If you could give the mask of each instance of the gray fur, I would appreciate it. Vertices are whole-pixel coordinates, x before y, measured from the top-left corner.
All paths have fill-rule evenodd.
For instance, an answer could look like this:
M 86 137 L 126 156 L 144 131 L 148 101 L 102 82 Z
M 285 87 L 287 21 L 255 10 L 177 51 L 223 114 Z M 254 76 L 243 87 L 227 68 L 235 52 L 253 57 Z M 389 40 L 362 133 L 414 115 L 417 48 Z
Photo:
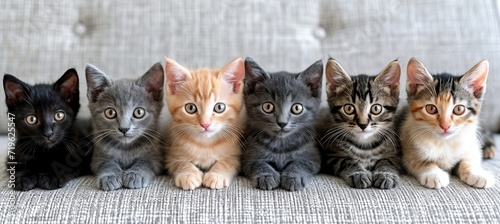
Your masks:
M 323 153 L 323 168 L 324 172 L 340 177 L 351 187 L 362 189 L 372 187 L 387 189 L 396 187 L 400 181 L 398 174 L 401 168 L 400 161 L 399 138 L 395 130 L 394 118 L 399 99 L 399 80 L 400 72 L 398 63 L 396 69 L 389 66 L 377 76 L 384 75 L 394 83 L 376 81 L 376 76 L 359 75 L 350 77 L 340 66 L 333 68 L 330 80 L 327 73 L 328 87 L 328 102 L 331 116 L 322 122 L 327 124 L 328 130 L 322 137 Z M 376 104 L 380 104 L 384 108 L 380 114 L 374 114 L 370 112 L 359 112 L 363 111 L 371 111 L 370 108 Z M 353 115 L 347 115 L 343 108 L 348 104 L 355 105 L 357 109 Z M 361 142 L 365 131 L 370 130 L 373 134 Z M 390 91 L 387 90 L 390 85 Z
M 245 175 L 253 181 L 257 188 L 268 190 L 274 189 L 280 186 L 286 190 L 295 191 L 303 189 L 307 184 L 310 178 L 319 171 L 321 163 L 319 151 L 316 146 L 316 134 L 313 128 L 315 118 L 320 102 L 323 67 L 322 62 L 318 61 L 301 73 L 295 74 L 284 72 L 279 72 L 268 75 L 252 58 L 246 58 L 245 63 L 246 74 L 245 83 L 245 102 L 248 115 L 248 119 L 246 133 L 246 148 L 243 153 L 242 160 L 242 169 Z M 297 115 L 291 113 L 291 107 L 295 102 L 303 105 L 304 111 Z M 275 111 L 271 113 L 264 113 L 262 105 L 267 102 L 273 103 Z M 286 124 L 282 129 L 278 123 Z
M 157 62 L 146 74 L 136 80 L 122 80 L 112 81 L 108 76 L 92 65 L 88 65 L 86 69 L 86 76 L 88 88 L 89 108 L 91 112 L 94 132 L 94 149 L 91 168 L 99 180 L 99 188 L 106 191 L 113 190 L 123 187 L 128 188 L 142 188 L 147 186 L 154 177 L 162 171 L 161 136 L 157 129 L 158 117 L 163 106 L 162 99 L 162 91 L 164 79 L 162 66 Z M 141 119 L 133 116 L 134 110 L 139 107 L 145 109 L 146 113 Z M 107 118 L 104 113 L 107 108 L 112 108 L 116 110 L 116 118 L 112 119 Z

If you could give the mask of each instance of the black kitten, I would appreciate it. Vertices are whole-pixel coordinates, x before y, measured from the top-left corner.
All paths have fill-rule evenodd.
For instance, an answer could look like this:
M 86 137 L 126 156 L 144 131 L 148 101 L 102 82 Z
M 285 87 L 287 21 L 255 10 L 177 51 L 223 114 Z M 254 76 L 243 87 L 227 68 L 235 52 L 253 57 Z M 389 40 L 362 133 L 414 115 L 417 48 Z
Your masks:
M 45 189 L 54 189 L 62 187 L 70 180 L 79 176 L 90 173 L 89 165 L 90 161 L 90 143 L 82 132 L 74 124 L 80 106 L 79 101 L 79 82 L 77 73 L 75 69 L 69 69 L 54 85 L 44 84 L 29 85 L 11 75 L 6 74 L 3 81 L 7 107 L 9 113 L 14 115 L 15 132 L 16 142 L 13 150 L 15 158 L 8 158 L 6 166 L 10 169 L 15 168 L 15 179 L 13 189 L 25 191 L 38 187 Z

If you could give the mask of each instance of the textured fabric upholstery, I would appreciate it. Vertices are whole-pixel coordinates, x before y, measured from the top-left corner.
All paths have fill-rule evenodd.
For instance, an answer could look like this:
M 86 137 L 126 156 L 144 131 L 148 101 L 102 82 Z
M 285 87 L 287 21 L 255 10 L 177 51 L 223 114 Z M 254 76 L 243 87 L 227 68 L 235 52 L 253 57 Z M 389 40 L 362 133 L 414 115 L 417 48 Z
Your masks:
M 168 56 L 189 67 L 216 67 L 223 66 L 237 56 L 251 56 L 268 71 L 286 70 L 299 71 L 321 58 L 329 55 L 338 60 L 350 74 L 376 74 L 391 60 L 398 58 L 401 63 L 403 75 L 401 82 L 404 86 L 407 60 L 413 56 L 418 57 L 431 72 L 447 72 L 462 74 L 482 58 L 490 61 L 490 72 L 483 112 L 483 121 L 492 129 L 500 127 L 500 102 L 496 98 L 500 91 L 500 17 L 498 0 L 475 1 L 459 0 L 432 1 L 392 0 L 373 1 L 351 0 L 316 0 L 310 1 L 288 0 L 271 1 L 257 0 L 250 1 L 240 0 L 147 1 L 115 0 L 63 1 L 5 0 L 0 2 L 0 71 L 12 74 L 29 83 L 54 82 L 70 67 L 76 68 L 80 76 L 81 117 L 89 117 L 84 70 L 86 63 L 94 64 L 113 78 L 138 78 L 153 64 Z M 484 162 L 484 167 L 495 175 L 497 182 L 492 189 L 474 189 L 463 184 L 455 176 L 449 186 L 440 190 L 424 189 L 410 176 L 403 176 L 403 186 L 390 190 L 367 189 L 363 190 L 350 189 L 341 179 L 324 175 L 317 175 L 305 190 L 298 192 L 288 192 L 283 190 L 265 191 L 254 189 L 248 179 L 239 176 L 228 189 L 183 191 L 176 188 L 171 177 L 159 176 L 148 188 L 135 190 L 125 189 L 109 192 L 97 189 L 97 179 L 91 175 L 75 179 L 62 189 L 47 191 L 37 189 L 27 192 L 16 192 L 8 188 L 5 163 L 7 135 L 0 135 L 0 223 L 156 223 L 160 222 L 239 223 L 450 223 L 496 223 L 500 218 L 500 156 Z M 6 133 L 6 107 L 2 101 L 0 109 L 0 133 Z M 0 99 L 5 99 L 4 91 L 0 91 Z M 496 135 L 496 142 L 500 145 L 500 136 Z

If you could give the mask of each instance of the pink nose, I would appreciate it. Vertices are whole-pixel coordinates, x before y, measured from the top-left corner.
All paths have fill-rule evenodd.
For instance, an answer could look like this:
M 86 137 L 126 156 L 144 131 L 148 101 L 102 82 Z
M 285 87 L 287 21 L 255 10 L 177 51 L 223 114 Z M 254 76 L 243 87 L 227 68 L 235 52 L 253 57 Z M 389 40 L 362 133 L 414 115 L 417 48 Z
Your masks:
M 440 125 L 440 127 L 444 130 L 445 134 L 447 131 L 447 129 L 448 131 L 451 125 Z
M 208 130 L 208 129 L 210 125 L 211 124 L 199 124 L 206 130 L 204 131 Z

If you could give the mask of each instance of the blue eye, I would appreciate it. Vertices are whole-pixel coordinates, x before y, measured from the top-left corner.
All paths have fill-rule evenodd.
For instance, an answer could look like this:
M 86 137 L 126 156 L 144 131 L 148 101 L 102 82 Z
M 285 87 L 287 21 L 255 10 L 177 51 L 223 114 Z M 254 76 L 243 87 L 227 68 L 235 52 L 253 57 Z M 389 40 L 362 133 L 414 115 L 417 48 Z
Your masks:
M 217 113 L 221 113 L 225 111 L 226 107 L 227 106 L 223 103 L 217 103 L 214 107 L 214 111 Z
M 194 104 L 190 103 L 189 103 L 185 105 L 185 109 L 187 113 L 192 114 L 196 113 L 197 112 L 197 108 Z

